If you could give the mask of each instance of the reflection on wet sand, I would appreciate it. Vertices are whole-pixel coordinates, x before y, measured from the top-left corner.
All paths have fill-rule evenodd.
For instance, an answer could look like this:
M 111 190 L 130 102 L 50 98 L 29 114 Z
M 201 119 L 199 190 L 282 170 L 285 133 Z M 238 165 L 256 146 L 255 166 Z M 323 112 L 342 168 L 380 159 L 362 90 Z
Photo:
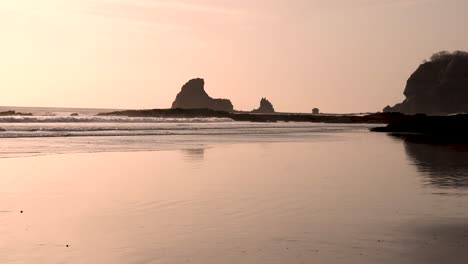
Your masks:
M 394 140 L 383 134 L 349 133 L 341 136 L 347 140 L 300 142 L 279 142 L 267 144 L 210 144 L 206 149 L 200 144 L 189 150 L 54 155 L 29 158 L 0 159 L 0 190 L 1 195 L 0 211 L 0 263 L 83 263 L 221 263 L 270 264 L 299 263 L 394 264 L 467 263 L 468 237 L 464 237 L 468 215 L 468 194 L 468 187 L 441 191 L 436 185 L 421 186 L 419 179 L 428 178 L 409 164 L 402 142 Z M 433 190 L 458 195 L 433 195 Z
M 441 219 L 431 222 L 423 219 L 410 225 L 410 230 L 407 230 L 406 235 L 407 252 L 408 256 L 406 258 L 414 263 L 449 263 L 458 264 L 467 263 L 468 255 L 468 225 L 465 219 L 458 219 L 448 218 L 446 219 Z
M 421 175 L 426 176 L 426 182 L 436 187 L 443 188 L 455 188 L 468 187 L 468 145 L 463 145 L 433 144 L 426 142 L 421 142 L 416 139 L 406 137 L 406 138 L 395 136 L 403 140 L 405 146 L 405 150 L 408 157 L 421 173 Z
M 184 156 L 184 160 L 190 162 L 200 162 L 204 160 L 205 149 L 203 148 L 196 148 L 192 149 L 188 149 L 182 150 Z

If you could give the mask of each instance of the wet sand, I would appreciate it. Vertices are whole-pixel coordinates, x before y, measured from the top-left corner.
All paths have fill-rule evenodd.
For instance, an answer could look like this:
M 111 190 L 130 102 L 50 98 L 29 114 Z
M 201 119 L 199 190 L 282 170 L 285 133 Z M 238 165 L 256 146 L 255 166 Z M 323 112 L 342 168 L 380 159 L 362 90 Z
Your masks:
M 0 159 L 0 263 L 468 263 L 468 191 L 464 181 L 456 181 L 458 185 L 437 184 L 442 181 L 427 181 L 432 177 L 465 177 L 468 165 L 462 160 L 455 160 L 458 174 L 443 169 L 446 164 L 430 166 L 412 151 L 407 142 L 381 134 L 358 133 L 318 142 L 302 142 L 231 144 L 211 144 L 184 150 L 144 152 L 76 154 Z M 429 147 L 429 152 L 439 156 L 449 150 Z

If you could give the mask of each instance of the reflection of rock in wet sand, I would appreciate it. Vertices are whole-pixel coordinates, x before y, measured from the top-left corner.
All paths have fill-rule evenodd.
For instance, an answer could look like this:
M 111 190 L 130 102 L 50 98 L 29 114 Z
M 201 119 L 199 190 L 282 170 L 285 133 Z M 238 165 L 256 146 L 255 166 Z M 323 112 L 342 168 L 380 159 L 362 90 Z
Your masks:
M 183 150 L 185 160 L 193 162 L 199 162 L 204 160 L 204 157 L 205 149 L 201 148 L 198 148 L 194 149 L 187 149 Z
M 405 141 L 405 149 L 408 156 L 415 164 L 419 171 L 428 176 L 427 180 L 429 183 L 438 187 L 468 187 L 468 146 L 447 145 L 425 144 L 427 143 L 414 142 L 407 139 Z

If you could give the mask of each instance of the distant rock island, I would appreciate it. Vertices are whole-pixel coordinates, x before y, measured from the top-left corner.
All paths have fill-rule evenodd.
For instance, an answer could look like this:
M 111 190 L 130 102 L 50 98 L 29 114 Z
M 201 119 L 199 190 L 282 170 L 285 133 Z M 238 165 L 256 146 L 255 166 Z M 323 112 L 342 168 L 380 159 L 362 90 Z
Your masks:
M 0 112 L 0 116 L 31 116 L 34 114 L 30 113 L 24 113 L 13 111 L 7 111 L 3 112 Z
M 233 112 L 234 108 L 230 100 L 226 99 L 214 99 L 209 96 L 206 92 L 204 88 L 205 81 L 201 78 L 197 78 L 189 81 L 183 86 L 172 105 L 172 109 L 209 109 L 218 111 Z
M 262 98 L 260 102 L 260 106 L 259 108 L 252 111 L 254 113 L 275 113 L 274 107 L 273 106 L 271 102 L 265 98 Z
M 468 52 L 458 51 L 451 53 L 446 51 L 442 51 L 433 55 L 429 61 L 425 61 L 411 76 L 408 80 L 404 93 L 406 99 L 402 102 L 392 107 L 388 106 L 384 108 L 384 112 L 398 112 L 406 114 L 411 114 L 424 113 L 430 115 L 444 115 L 458 113 L 468 113 Z

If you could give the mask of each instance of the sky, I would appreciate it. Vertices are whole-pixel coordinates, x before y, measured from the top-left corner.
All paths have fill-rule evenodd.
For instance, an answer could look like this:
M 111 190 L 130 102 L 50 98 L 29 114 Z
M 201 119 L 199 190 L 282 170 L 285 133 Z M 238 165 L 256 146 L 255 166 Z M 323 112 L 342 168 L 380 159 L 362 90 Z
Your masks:
M 214 98 L 229 98 L 237 110 L 251 110 L 257 107 L 261 98 L 266 97 L 273 103 L 277 111 L 292 112 L 309 112 L 316 106 L 323 112 L 340 113 L 380 111 L 384 106 L 402 101 L 406 80 L 422 61 L 439 50 L 468 50 L 467 17 L 468 1 L 462 0 L 186 0 L 0 0 L 0 105 L 23 106 L 129 108 L 168 108 L 184 83 L 193 77 L 205 78 L 205 90 Z

